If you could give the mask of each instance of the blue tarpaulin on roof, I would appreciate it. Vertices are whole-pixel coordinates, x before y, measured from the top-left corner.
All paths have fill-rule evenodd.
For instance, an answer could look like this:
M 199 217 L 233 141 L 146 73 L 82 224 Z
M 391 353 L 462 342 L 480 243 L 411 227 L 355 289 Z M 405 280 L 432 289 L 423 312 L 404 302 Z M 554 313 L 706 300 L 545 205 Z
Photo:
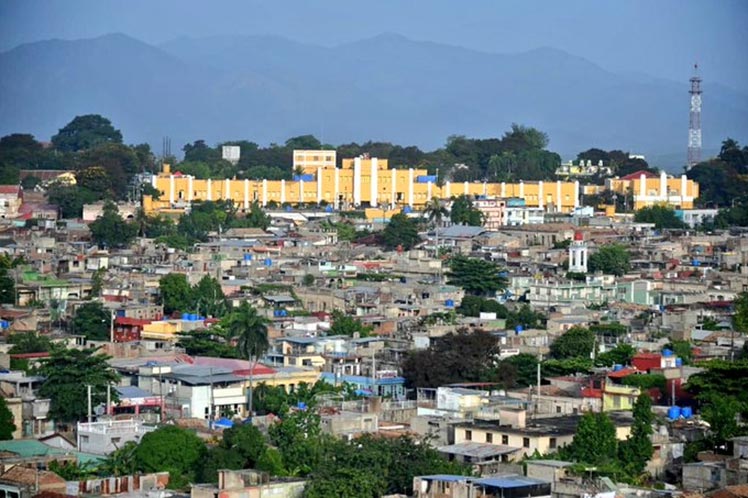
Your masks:
M 234 422 L 226 418 L 220 418 L 220 419 L 214 422 L 213 423 L 213 427 L 216 428 L 229 428 L 233 427 L 234 423 Z

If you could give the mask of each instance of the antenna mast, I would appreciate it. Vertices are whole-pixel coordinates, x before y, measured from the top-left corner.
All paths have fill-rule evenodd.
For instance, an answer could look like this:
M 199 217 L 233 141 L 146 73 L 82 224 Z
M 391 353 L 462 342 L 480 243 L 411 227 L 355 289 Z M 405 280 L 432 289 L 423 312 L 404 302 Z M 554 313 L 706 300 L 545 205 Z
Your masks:
M 701 79 L 698 74 L 698 64 L 694 64 L 694 74 L 690 79 L 690 88 L 689 92 L 690 96 L 689 129 L 688 144 L 688 151 L 687 166 L 689 169 L 701 161 L 702 136 L 701 123 L 701 112 L 702 100 Z

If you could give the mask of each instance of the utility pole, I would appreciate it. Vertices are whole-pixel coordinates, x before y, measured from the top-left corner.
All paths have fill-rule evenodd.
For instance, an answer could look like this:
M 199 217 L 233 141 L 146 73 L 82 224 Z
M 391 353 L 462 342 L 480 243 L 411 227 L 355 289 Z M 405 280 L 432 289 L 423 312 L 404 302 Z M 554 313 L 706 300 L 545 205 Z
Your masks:
M 87 385 L 87 407 L 88 405 L 87 414 L 87 421 L 89 424 L 92 423 L 92 387 L 89 383 L 89 385 Z
M 110 310 L 110 342 L 113 343 L 115 342 L 114 331 L 115 316 L 115 312 L 114 310 Z

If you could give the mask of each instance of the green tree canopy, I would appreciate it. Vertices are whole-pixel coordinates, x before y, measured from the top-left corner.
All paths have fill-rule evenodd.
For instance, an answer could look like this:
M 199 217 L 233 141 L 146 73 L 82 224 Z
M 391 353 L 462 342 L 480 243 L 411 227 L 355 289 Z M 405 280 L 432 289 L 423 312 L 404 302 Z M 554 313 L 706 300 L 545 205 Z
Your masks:
M 472 295 L 465 295 L 456 311 L 465 316 L 474 317 L 478 317 L 481 312 L 491 312 L 496 313 L 497 318 L 506 318 L 509 314 L 508 309 L 497 301 L 493 299 L 488 299 Z
M 127 199 L 130 183 L 134 176 L 142 170 L 139 157 L 133 148 L 119 143 L 103 143 L 83 152 L 79 158 L 79 171 L 76 177 L 81 178 L 83 171 L 92 170 L 103 171 L 105 176 L 98 181 L 108 181 L 103 184 L 104 188 L 96 188 L 79 180 L 79 184 L 96 192 L 102 197 L 111 196 L 117 199 Z
M 82 304 L 76 311 L 72 323 L 74 333 L 84 335 L 88 340 L 99 341 L 108 341 L 110 338 L 111 312 L 103 307 L 102 303 L 93 301 Z
M 619 451 L 620 461 L 626 470 L 630 475 L 639 476 L 644 472 L 647 464 L 652 457 L 654 450 L 650 438 L 653 432 L 652 425 L 654 421 L 654 415 L 652 411 L 652 401 L 647 393 L 643 393 L 638 396 L 633 409 L 634 421 L 629 438 L 619 444 Z
M 597 355 L 595 363 L 599 366 L 611 367 L 616 364 L 621 365 L 628 365 L 631 361 L 636 353 L 636 349 L 631 345 L 623 343 L 619 343 L 613 349 Z
M 410 351 L 401 366 L 408 387 L 438 387 L 450 383 L 483 381 L 489 378 L 491 369 L 496 365 L 500 347 L 496 337 L 482 330 L 470 332 L 462 328 L 455 334 L 451 333 L 437 338 L 432 338 L 430 348 L 423 350 Z
M 234 451 L 221 446 L 209 447 L 197 468 L 196 475 L 199 483 L 209 483 L 218 484 L 218 472 L 222 470 L 238 470 L 243 468 L 243 461 L 241 456 Z
M 206 330 L 199 329 L 179 334 L 178 345 L 183 348 L 187 354 L 198 356 L 207 356 L 223 358 L 239 358 L 239 353 L 236 348 L 231 342 L 227 332 L 221 326 L 214 326 Z
M 741 292 L 735 299 L 733 303 L 734 312 L 732 320 L 734 329 L 742 333 L 748 332 L 748 292 Z
M 566 332 L 551 343 L 550 350 L 551 357 L 555 359 L 589 358 L 595 347 L 595 337 L 593 332 L 586 328 L 580 327 L 573 327 Z
M 636 222 L 643 223 L 654 223 L 656 229 L 679 229 L 686 228 L 686 224 L 676 215 L 675 210 L 668 206 L 656 205 L 655 206 L 645 207 L 636 211 L 634 218 Z
M 505 389 L 510 389 L 516 387 L 527 387 L 536 383 L 538 359 L 535 355 L 525 353 L 511 356 L 501 361 L 496 369 L 497 381 L 501 383 Z
M 8 336 L 8 343 L 13 345 L 9 351 L 10 354 L 18 354 L 49 352 L 53 346 L 49 336 L 42 335 L 37 332 L 16 332 Z
M 54 184 L 47 191 L 47 197 L 49 202 L 59 208 L 61 217 L 70 219 L 81 218 L 84 204 L 89 204 L 97 201 L 99 198 L 96 193 L 86 188 L 75 186 L 70 186 L 59 184 Z
M 206 316 L 221 317 L 227 313 L 228 309 L 228 303 L 220 285 L 217 279 L 209 275 L 204 275 L 198 283 L 193 288 L 191 294 L 191 298 L 194 302 L 193 311 Z
M 326 452 L 330 456 L 323 459 L 313 473 L 308 485 L 316 497 L 335 497 L 340 496 L 363 497 L 376 497 L 384 495 L 399 494 L 410 496 L 413 494 L 413 477 L 421 475 L 446 474 L 458 474 L 467 475 L 471 472 L 468 467 L 447 461 L 433 448 L 421 440 L 407 436 L 391 439 L 367 434 L 352 441 L 334 440 L 327 444 Z
M 195 477 L 206 453 L 205 443 L 192 431 L 175 426 L 165 426 L 144 435 L 135 452 L 135 458 L 138 468 L 144 472 L 151 472 L 168 471 L 170 475 L 169 486 L 174 489 L 184 488 L 189 483 L 195 481 Z
M 452 257 L 449 263 L 448 283 L 463 288 L 467 294 L 478 296 L 491 297 L 498 291 L 505 289 L 507 284 L 506 278 L 500 274 L 500 269 L 494 263 L 484 260 L 459 255 Z
M 51 399 L 49 414 L 51 418 L 63 422 L 76 422 L 84 419 L 87 414 L 87 385 L 92 387 L 92 404 L 96 406 L 106 401 L 107 393 L 107 386 L 115 386 L 119 380 L 119 375 L 107 364 L 108 356 L 101 354 L 95 349 L 80 350 L 70 349 L 53 349 L 49 358 L 45 360 L 39 371 L 40 375 L 46 379 L 39 390 L 40 396 Z M 111 393 L 113 401 L 117 400 L 116 390 L 112 389 Z
M 474 207 L 472 202 L 469 197 L 463 194 L 456 198 L 452 203 L 450 214 L 450 220 L 456 224 L 462 224 L 470 226 L 482 226 L 483 222 L 483 215 L 480 210 Z
M 621 276 L 630 270 L 630 255 L 627 249 L 620 245 L 612 244 L 599 247 L 597 251 L 590 255 L 588 262 L 588 270 L 593 273 L 599 271 L 607 274 Z
M 188 311 L 192 307 L 193 299 L 193 290 L 188 281 L 186 275 L 179 273 L 170 273 L 159 279 L 160 302 L 164 307 L 164 313 L 169 315 L 176 311 Z
M 748 392 L 745 388 L 745 381 L 748 377 L 748 359 L 741 359 L 733 362 L 720 360 L 714 360 L 698 363 L 705 370 L 689 377 L 685 388 L 701 402 L 708 403 L 717 398 L 734 399 L 739 405 L 740 414 L 748 417 Z
M 12 413 L 9 408 L 6 400 L 4 397 L 0 397 L 0 441 L 9 440 L 13 440 L 13 434 L 16 429 L 15 421 Z
M 15 276 L 12 274 L 12 270 L 22 264 L 23 260 L 20 258 L 13 258 L 5 254 L 0 254 L 0 304 L 16 304 Z
M 568 448 L 568 452 L 575 461 L 591 465 L 605 466 L 616 463 L 618 445 L 615 426 L 606 413 L 599 413 L 587 412 L 582 416 L 571 444 Z
M 69 123 L 59 130 L 57 134 L 52 137 L 52 142 L 56 149 L 65 152 L 76 152 L 82 150 L 90 149 L 102 143 L 122 143 L 122 135 L 120 131 L 115 129 L 109 120 L 99 115 L 93 114 L 87 115 L 77 116 Z
M 264 436 L 256 426 L 249 424 L 238 424 L 228 429 L 224 430 L 223 437 L 220 446 L 237 454 L 242 459 L 242 468 L 249 468 L 254 467 L 259 459 L 265 451 L 267 447 L 267 443 Z
M 285 466 L 290 475 L 306 476 L 315 469 L 319 463 L 322 456 L 323 446 L 323 437 L 321 432 L 319 415 L 310 410 L 291 412 L 279 422 L 270 426 L 269 435 L 272 442 L 280 452 Z
M 256 313 L 258 311 L 245 301 L 222 320 L 222 324 L 232 337 L 237 340 L 237 348 L 242 358 L 248 359 L 250 363 L 248 407 L 250 415 L 254 413 L 253 400 L 253 371 L 260 359 L 269 349 L 268 332 L 268 319 Z
M 704 420 L 710 424 L 711 442 L 715 448 L 722 446 L 731 438 L 739 435 L 739 426 L 737 421 L 738 413 L 746 407 L 741 407 L 741 403 L 735 398 L 722 395 L 713 395 L 702 405 L 701 415 Z
M 410 218 L 405 213 L 397 213 L 391 217 L 389 222 L 383 231 L 382 236 L 383 243 L 386 249 L 393 250 L 401 246 L 403 250 L 410 250 L 421 240 L 418 234 L 418 225 L 416 221 Z
M 104 205 L 102 215 L 89 225 L 92 239 L 97 245 L 115 248 L 120 248 L 129 246 L 137 235 L 138 228 L 135 224 L 124 221 L 120 215 L 117 207 L 114 203 L 108 202 Z
M 221 150 L 218 147 L 214 148 L 206 144 L 204 140 L 197 140 L 190 144 L 183 145 L 184 159 L 185 162 L 193 162 L 214 163 L 221 160 L 222 156 Z
M 370 325 L 364 325 L 361 320 L 339 310 L 337 309 L 332 311 L 332 324 L 328 333 L 333 336 L 342 335 L 352 337 L 356 333 L 360 337 L 368 337 L 371 333 L 374 327 Z

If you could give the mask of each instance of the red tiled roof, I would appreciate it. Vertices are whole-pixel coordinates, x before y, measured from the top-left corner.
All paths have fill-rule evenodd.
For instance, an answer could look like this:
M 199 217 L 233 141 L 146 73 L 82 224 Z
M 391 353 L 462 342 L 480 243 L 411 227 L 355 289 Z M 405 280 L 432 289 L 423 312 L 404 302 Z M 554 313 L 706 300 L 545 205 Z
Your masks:
M 628 376 L 636 373 L 638 371 L 634 368 L 625 368 L 617 371 L 611 372 L 607 375 L 610 378 L 617 379 L 621 379 Z
M 34 353 L 22 353 L 10 354 L 10 357 L 14 359 L 28 359 L 41 358 L 45 358 L 50 356 L 50 352 L 38 352 Z
M 634 180 L 639 179 L 642 174 L 647 178 L 657 178 L 657 175 L 647 170 L 640 170 L 620 178 L 622 180 Z
M 276 373 L 276 371 L 270 368 L 263 365 L 256 365 L 252 370 L 252 376 L 265 375 L 271 375 Z M 236 375 L 241 376 L 248 376 L 250 372 L 249 368 L 244 369 L 239 369 L 232 372 Z
M 21 187 L 17 185 L 0 185 L 0 194 L 19 194 L 20 196 L 21 191 Z
M 123 317 L 119 316 L 115 318 L 115 324 L 120 325 L 145 325 L 149 324 L 154 320 L 146 319 L 141 319 L 129 317 Z
M 602 389 L 598 389 L 590 387 L 585 387 L 581 389 L 581 394 L 583 398 L 595 398 L 602 399 L 603 395 Z
M 636 353 L 633 357 L 633 359 L 657 359 L 661 358 L 662 355 L 660 353 L 642 352 L 640 353 Z

